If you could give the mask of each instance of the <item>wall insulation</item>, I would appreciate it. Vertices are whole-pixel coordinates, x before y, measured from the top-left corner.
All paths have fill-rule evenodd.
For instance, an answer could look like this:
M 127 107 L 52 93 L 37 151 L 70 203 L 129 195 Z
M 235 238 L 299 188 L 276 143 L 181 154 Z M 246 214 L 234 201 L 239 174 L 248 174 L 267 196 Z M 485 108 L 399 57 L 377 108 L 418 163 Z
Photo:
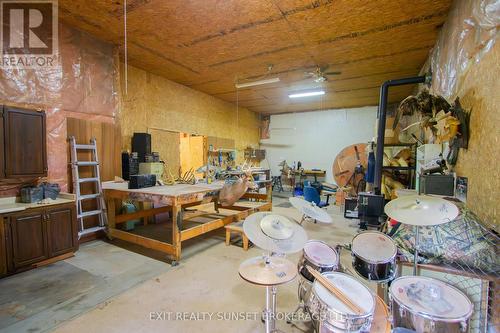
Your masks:
M 124 149 L 130 150 L 131 138 L 134 132 L 148 132 L 152 134 L 152 148 L 160 153 L 161 158 L 168 159 L 167 153 L 178 153 L 171 144 L 163 145 L 160 141 L 169 137 L 169 130 L 194 134 L 234 139 L 237 151 L 237 158 L 241 160 L 243 156 L 243 150 L 248 146 L 258 147 L 259 138 L 259 115 L 244 108 L 238 108 L 233 104 L 228 103 L 206 94 L 176 83 L 165 78 L 129 65 L 128 70 L 128 88 L 126 93 L 122 88 L 122 109 L 120 115 L 120 120 L 122 131 L 122 144 Z
M 500 195 L 499 159 L 500 155 L 500 137 L 498 127 L 500 123 L 500 82 L 497 71 L 500 67 L 500 46 L 498 42 L 498 28 L 500 24 L 500 1 L 496 0 L 471 1 L 456 0 L 450 11 L 426 67 L 431 67 L 433 77 L 431 91 L 437 94 L 443 95 L 450 102 L 459 97 L 463 107 L 471 112 L 469 149 L 461 149 L 456 169 L 457 175 L 468 177 L 468 188 L 467 205 L 487 223 L 498 226 L 499 218 L 498 199 Z

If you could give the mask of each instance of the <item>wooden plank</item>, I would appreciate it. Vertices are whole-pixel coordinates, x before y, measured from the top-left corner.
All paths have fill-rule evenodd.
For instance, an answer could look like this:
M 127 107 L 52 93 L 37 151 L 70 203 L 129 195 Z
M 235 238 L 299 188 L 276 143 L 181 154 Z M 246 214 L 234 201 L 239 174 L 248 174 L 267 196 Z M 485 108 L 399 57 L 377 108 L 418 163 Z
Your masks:
M 266 194 L 252 193 L 246 192 L 242 197 L 242 198 L 251 199 L 256 199 L 260 200 L 265 201 L 268 199 L 268 195 Z
M 32 267 L 36 268 L 46 266 L 53 263 L 63 260 L 73 257 L 74 257 L 74 253 L 73 252 L 69 252 L 46 260 L 33 264 Z
M 166 253 L 172 255 L 176 254 L 175 247 L 172 245 L 167 243 L 152 239 L 137 235 L 127 232 L 113 228 L 109 228 L 108 232 L 110 236 L 116 238 L 135 244 L 148 248 Z
M 147 209 L 138 211 L 133 213 L 123 214 L 116 215 L 114 219 L 116 224 L 127 222 L 127 221 L 145 217 L 162 213 L 168 212 L 172 210 L 172 208 L 168 206 L 162 206 L 162 207 Z

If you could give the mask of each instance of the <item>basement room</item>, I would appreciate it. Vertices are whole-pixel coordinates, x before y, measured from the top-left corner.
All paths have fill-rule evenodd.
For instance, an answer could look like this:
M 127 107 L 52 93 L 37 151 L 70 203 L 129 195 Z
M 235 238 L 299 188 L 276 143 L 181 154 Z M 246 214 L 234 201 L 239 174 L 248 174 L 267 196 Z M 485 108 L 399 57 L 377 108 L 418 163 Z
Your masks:
M 75 332 L 408 333 L 500 333 L 500 36 L 500 0 L 184 0 L 1 0 L 0 13 L 0 333 Z

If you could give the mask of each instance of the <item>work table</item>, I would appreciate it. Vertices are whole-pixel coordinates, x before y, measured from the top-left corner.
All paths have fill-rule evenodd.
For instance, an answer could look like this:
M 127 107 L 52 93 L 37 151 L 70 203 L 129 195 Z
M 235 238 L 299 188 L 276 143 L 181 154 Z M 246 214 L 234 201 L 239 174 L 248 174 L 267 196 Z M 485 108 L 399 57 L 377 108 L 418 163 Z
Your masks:
M 0 198 L 0 214 L 5 214 L 22 211 L 29 209 L 38 208 L 42 208 L 48 206 L 57 205 L 75 202 L 75 195 L 68 193 L 60 193 L 58 197 L 54 200 L 50 199 L 45 199 L 39 202 L 35 203 L 21 203 L 19 197 L 10 197 Z

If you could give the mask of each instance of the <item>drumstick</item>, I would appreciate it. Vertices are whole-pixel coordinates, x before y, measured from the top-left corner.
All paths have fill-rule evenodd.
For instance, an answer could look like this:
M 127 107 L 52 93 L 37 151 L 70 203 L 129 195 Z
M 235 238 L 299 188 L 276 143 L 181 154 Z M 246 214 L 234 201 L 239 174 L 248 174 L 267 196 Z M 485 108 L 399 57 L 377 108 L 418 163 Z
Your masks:
M 326 278 L 314 269 L 307 267 L 308 271 L 314 276 L 316 280 L 320 283 L 326 288 L 353 311 L 360 315 L 364 313 L 361 308 L 354 303 L 339 289 L 332 284 L 330 280 Z

